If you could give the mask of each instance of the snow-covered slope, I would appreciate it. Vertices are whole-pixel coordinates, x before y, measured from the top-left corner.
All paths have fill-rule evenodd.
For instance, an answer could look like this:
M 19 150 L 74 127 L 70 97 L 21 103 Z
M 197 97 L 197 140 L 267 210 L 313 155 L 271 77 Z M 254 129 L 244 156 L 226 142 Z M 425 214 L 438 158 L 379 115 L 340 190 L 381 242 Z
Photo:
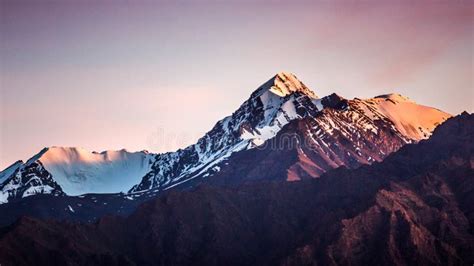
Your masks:
M 125 192 L 138 182 L 145 174 L 151 170 L 151 164 L 154 160 L 154 155 L 146 152 L 129 152 L 125 150 L 113 151 L 107 151 L 99 153 L 86 151 L 85 149 L 79 148 L 52 147 L 42 154 L 39 159 L 47 171 L 51 173 L 55 180 L 61 187 L 64 192 L 69 195 L 78 195 L 86 193 L 110 193 Z
M 158 155 L 151 172 L 146 175 L 141 182 L 134 187 L 130 192 L 134 193 L 156 188 L 161 189 L 167 189 L 186 181 L 202 175 L 209 175 L 213 172 L 218 171 L 217 165 L 234 153 L 240 151 L 257 147 L 276 135 L 281 128 L 293 120 L 317 113 L 319 101 L 316 95 L 292 74 L 281 71 L 257 89 L 233 114 L 219 121 L 212 130 L 205 134 L 197 143 L 182 150 Z
M 100 153 L 87 151 L 81 148 L 65 147 L 52 147 L 44 149 L 25 163 L 20 161 L 11 166 L 0 173 L 1 182 L 0 187 L 0 201 L 5 202 L 10 198 L 23 197 L 38 194 L 64 193 L 71 196 L 89 193 L 111 193 L 126 192 L 134 185 L 138 183 L 145 174 L 151 170 L 151 166 L 155 159 L 155 155 L 144 152 L 129 152 L 125 150 L 115 151 L 107 151 Z
M 364 100 L 355 99 L 352 101 L 366 112 L 364 113 L 373 120 L 388 119 L 393 123 L 398 131 L 404 136 L 412 140 L 419 140 L 427 138 L 431 135 L 434 128 L 451 116 L 451 115 L 435 108 L 420 105 L 399 94 L 387 94 Z

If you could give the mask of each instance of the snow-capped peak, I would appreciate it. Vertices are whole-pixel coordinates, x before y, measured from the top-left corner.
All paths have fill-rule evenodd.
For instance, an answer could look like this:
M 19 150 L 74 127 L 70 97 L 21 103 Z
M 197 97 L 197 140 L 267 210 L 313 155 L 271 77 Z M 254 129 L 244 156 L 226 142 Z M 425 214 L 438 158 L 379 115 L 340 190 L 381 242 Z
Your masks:
M 217 122 L 213 129 L 200 139 L 197 143 L 177 152 L 172 152 L 159 155 L 153 167 L 153 172 L 144 177 L 143 182 L 133 188 L 130 192 L 138 192 L 153 188 L 170 187 L 200 175 L 208 176 L 218 164 L 227 158 L 233 153 L 246 149 L 251 149 L 261 145 L 267 140 L 274 137 L 290 121 L 304 117 L 313 115 L 322 110 L 321 100 L 317 98 L 316 94 L 308 88 L 297 78 L 292 74 L 285 72 L 280 72 L 255 90 L 248 99 L 231 115 Z
M 236 122 L 232 123 L 232 131 L 237 131 L 241 138 L 250 142 L 250 147 L 258 146 L 262 144 L 267 140 L 275 136 L 280 129 L 292 120 L 315 114 L 323 108 L 315 93 L 308 88 L 293 74 L 286 72 L 280 72 L 258 88 L 251 96 L 231 117 Z
M 304 94 L 312 98 L 317 98 L 316 94 L 308 88 L 293 74 L 285 72 L 279 72 L 275 77 L 274 81 L 274 85 L 270 88 L 270 92 L 279 95 L 280 97 L 284 97 L 290 94 L 295 92 L 299 92 Z
M 303 94 L 315 99 L 319 97 L 303 83 L 293 74 L 288 72 L 279 72 L 273 77 L 257 89 L 252 95 L 252 97 L 258 97 L 268 92 L 272 93 L 280 97 L 285 97 L 294 93 L 298 93 Z

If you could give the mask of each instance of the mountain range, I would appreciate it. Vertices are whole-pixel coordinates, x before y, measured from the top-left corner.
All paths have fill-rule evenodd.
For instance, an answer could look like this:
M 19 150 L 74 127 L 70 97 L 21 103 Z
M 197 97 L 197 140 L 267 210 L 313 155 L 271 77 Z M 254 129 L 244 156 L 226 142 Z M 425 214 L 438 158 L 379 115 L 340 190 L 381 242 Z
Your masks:
M 185 188 L 201 182 L 209 177 L 244 171 L 246 179 L 265 179 L 277 172 L 285 172 L 288 181 L 317 177 L 329 170 L 340 167 L 356 168 L 361 165 L 383 160 L 388 155 L 408 143 L 413 143 L 429 137 L 434 128 L 452 115 L 436 109 L 420 105 L 399 94 L 382 95 L 373 98 L 348 100 L 335 94 L 320 98 L 291 73 L 281 72 L 256 89 L 251 95 L 233 114 L 221 120 L 195 144 L 175 152 L 156 154 L 146 152 L 108 151 L 99 153 L 73 147 L 53 147 L 45 148 L 26 162 L 18 161 L 0 173 L 0 204 L 40 194 L 76 196 L 93 193 L 125 193 L 135 197 L 151 193 L 157 193 L 177 186 Z M 259 163 L 249 164 L 249 159 Z
M 194 144 L 174 152 L 160 153 L 120 151 L 91 152 L 77 147 L 47 147 L 25 162 L 19 160 L 0 173 L 0 265 L 382 265 L 473 265 L 474 255 L 474 115 L 465 112 L 454 116 L 437 109 L 421 105 L 400 94 L 386 94 L 367 99 L 347 99 L 336 94 L 319 97 L 291 73 L 281 72 L 256 89 L 233 114 L 224 118 Z

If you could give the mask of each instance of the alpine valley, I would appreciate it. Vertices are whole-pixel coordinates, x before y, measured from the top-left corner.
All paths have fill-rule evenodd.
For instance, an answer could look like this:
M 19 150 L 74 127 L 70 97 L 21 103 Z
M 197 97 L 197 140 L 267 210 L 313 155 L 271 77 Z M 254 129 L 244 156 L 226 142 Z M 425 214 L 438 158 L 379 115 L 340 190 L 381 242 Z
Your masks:
M 280 72 L 256 89 L 233 114 L 224 118 L 194 144 L 174 152 L 161 153 L 118 151 L 91 152 L 75 147 L 47 147 L 25 162 L 17 161 L 0 173 L 0 251 L 0 265 L 60 264 L 65 265 L 274 265 L 374 265 L 378 264 L 397 265 L 471 265 L 474 260 L 474 172 L 474 119 L 472 114 L 464 113 L 454 117 L 438 109 L 421 105 L 400 94 L 386 94 L 367 99 L 348 99 L 336 94 L 320 97 L 291 73 Z

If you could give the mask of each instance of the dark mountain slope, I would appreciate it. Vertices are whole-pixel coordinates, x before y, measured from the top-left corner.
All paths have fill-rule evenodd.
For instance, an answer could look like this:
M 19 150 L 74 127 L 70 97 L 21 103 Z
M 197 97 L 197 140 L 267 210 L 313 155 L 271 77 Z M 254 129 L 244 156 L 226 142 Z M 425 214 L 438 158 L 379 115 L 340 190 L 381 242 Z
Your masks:
M 412 145 L 405 146 L 382 162 L 352 170 L 340 169 L 328 172 L 320 178 L 295 182 L 257 181 L 234 187 L 204 186 L 186 192 L 170 191 L 161 197 L 144 204 L 128 218 L 104 217 L 96 225 L 80 225 L 23 218 L 0 233 L 0 259 L 2 265 L 55 264 L 86 265 L 110 264 L 118 265 L 334 265 L 471 265 L 474 260 L 473 216 L 474 162 L 474 115 L 464 114 L 449 120 L 437 129 L 431 139 Z
M 141 197 L 133 198 L 126 195 L 118 194 L 90 194 L 79 196 L 68 196 L 64 195 L 58 196 L 48 194 L 38 195 L 21 199 L 16 199 L 6 204 L 0 205 L 0 227 L 10 225 L 22 216 L 27 216 L 42 219 L 48 219 L 65 220 L 79 222 L 96 222 L 99 217 L 112 214 L 123 216 L 131 214 L 140 204 L 152 197 L 156 197 L 156 195 L 145 195 Z

